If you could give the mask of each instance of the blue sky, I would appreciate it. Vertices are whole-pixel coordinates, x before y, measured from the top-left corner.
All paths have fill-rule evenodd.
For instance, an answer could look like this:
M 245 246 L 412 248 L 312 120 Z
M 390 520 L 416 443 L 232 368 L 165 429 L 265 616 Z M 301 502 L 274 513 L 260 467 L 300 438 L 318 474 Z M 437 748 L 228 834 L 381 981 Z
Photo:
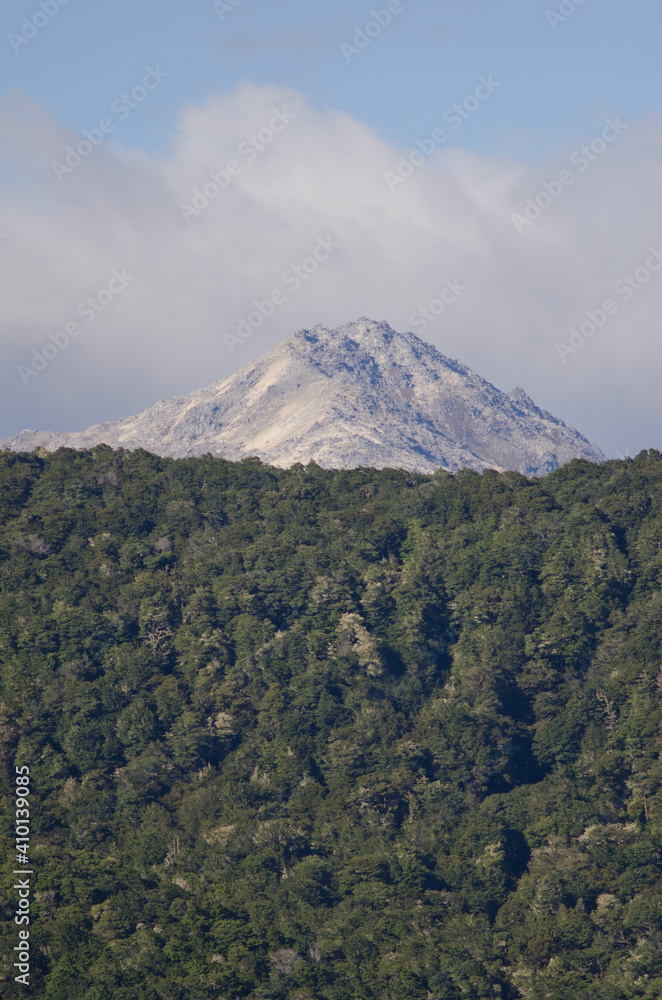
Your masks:
M 662 9 L 659 0 L 382 0 L 376 3 L 341 0 L 234 0 L 225 13 L 210 0 L 116 0 L 5 0 L 0 22 L 0 295 L 0 439 L 25 428 L 72 430 L 140 410 L 163 396 L 192 390 L 244 365 L 301 326 L 346 322 L 366 314 L 406 330 L 446 280 L 465 280 L 469 289 L 455 310 L 420 334 L 506 390 L 519 383 L 539 403 L 585 433 L 609 454 L 630 453 L 660 443 L 659 322 L 662 281 L 652 272 L 604 328 L 564 357 L 558 346 L 610 295 L 619 279 L 650 261 L 650 248 L 662 246 L 662 94 L 659 49 Z M 278 286 L 282 273 L 328 235 L 342 245 L 330 263 L 237 351 L 229 351 L 227 337 L 255 302 Z M 76 314 L 77 304 L 105 287 L 114 268 L 135 269 L 136 278 L 90 328 L 26 383 L 19 370 Z M 287 106 L 295 118 L 204 211 L 182 218 L 181 207 L 250 137 Z M 396 189 L 386 178 L 444 122 L 448 137 Z M 105 118 L 113 131 L 74 169 L 52 168 Z M 545 186 L 570 167 L 570 184 L 546 205 Z M 535 220 L 513 225 L 531 198 L 544 200 Z M 614 143 L 601 141 L 606 119 L 624 123 Z M 456 132 L 447 117 L 458 102 L 470 109 Z M 593 143 L 596 150 L 586 171 L 578 167 L 578 148 Z M 123 116 L 115 110 L 136 87 L 142 99 Z M 493 93 L 478 102 L 474 96 L 480 80 L 493 81 Z M 153 91 L 139 91 L 149 66 L 159 77 Z
M 348 0 L 244 0 L 231 13 L 216 12 L 211 0 L 137 0 L 70 0 L 38 35 L 16 53 L 7 41 L 0 69 L 0 90 L 20 87 L 64 124 L 80 131 L 95 122 L 115 97 L 139 78 L 144 64 L 157 62 L 171 77 L 146 114 L 127 121 L 120 142 L 152 151 L 167 146 L 181 108 L 213 93 L 234 88 L 241 80 L 297 88 L 318 106 L 344 109 L 394 142 L 406 145 L 433 128 L 441 111 L 473 89 L 477 76 L 491 71 L 504 85 L 498 105 L 464 130 L 463 143 L 473 151 L 510 153 L 530 163 L 545 157 L 570 138 L 583 136 L 604 113 L 616 110 L 633 120 L 661 110 L 662 94 L 659 45 L 662 34 L 662 7 L 657 0 L 584 0 L 572 14 L 551 24 L 547 12 L 558 12 L 563 0 L 403 0 L 403 10 L 367 49 L 348 63 L 340 48 L 386 4 Z M 3 35 L 20 32 L 22 19 L 40 9 L 37 1 L 5 0 L 1 16 Z

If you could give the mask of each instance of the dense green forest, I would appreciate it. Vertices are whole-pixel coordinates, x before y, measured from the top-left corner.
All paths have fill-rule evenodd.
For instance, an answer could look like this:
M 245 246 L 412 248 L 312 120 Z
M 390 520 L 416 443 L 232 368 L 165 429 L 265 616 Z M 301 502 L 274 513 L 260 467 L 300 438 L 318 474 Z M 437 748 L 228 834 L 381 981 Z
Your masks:
M 662 995 L 662 763 L 662 456 L 654 451 L 597 466 L 578 460 L 539 481 L 497 472 L 417 475 L 395 470 L 324 471 L 313 464 L 280 471 L 252 459 L 235 464 L 210 457 L 173 460 L 99 447 L 87 452 L 0 454 L 0 758 L 2 770 L 0 994 L 60 1000 L 455 1000 L 492 998 L 659 999 Z M 30 767 L 31 987 L 15 983 L 15 768 Z

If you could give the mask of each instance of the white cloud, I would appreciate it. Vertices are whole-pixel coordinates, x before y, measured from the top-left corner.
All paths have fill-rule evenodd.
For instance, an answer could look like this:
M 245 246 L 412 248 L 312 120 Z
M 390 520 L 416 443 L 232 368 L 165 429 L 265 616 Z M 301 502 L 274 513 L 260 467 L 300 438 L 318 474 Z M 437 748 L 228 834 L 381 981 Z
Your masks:
M 459 358 L 505 390 L 519 383 L 538 402 L 581 430 L 610 453 L 660 445 L 659 328 L 662 276 L 655 274 L 581 350 L 562 365 L 554 345 L 608 296 L 617 280 L 640 265 L 650 245 L 662 246 L 662 123 L 656 118 L 633 124 L 584 170 L 568 163 L 576 141 L 542 169 L 444 146 L 392 192 L 384 177 L 409 150 L 394 149 L 366 125 L 341 112 L 309 108 L 299 93 L 245 85 L 183 112 L 168 155 L 156 158 L 117 147 L 111 135 L 71 174 L 58 181 L 50 165 L 80 140 L 16 92 L 0 106 L 4 151 L 0 169 L 0 276 L 1 438 L 25 427 L 70 430 L 143 409 L 157 398 L 193 389 L 230 373 L 299 328 L 322 322 L 328 327 L 366 315 L 411 330 L 410 315 L 436 297 L 447 278 L 458 278 L 469 287 L 452 309 L 429 326 L 424 335 L 447 355 Z M 77 304 L 107 285 L 112 269 L 127 268 L 137 279 L 26 387 L 16 371 L 54 332 L 76 318 Z M 310 254 L 318 238 L 329 235 L 341 246 L 296 293 L 287 288 L 286 300 L 242 348 L 229 354 L 222 335 L 281 284 L 283 272 Z M 576 177 L 559 198 L 519 235 L 510 218 L 565 168 Z M 221 194 L 186 223 L 179 208 L 233 159 L 241 168 Z M 285 109 L 296 118 L 265 143 L 275 109 Z M 243 144 L 256 136 L 252 163 Z M 605 127 L 598 121 L 588 143 Z

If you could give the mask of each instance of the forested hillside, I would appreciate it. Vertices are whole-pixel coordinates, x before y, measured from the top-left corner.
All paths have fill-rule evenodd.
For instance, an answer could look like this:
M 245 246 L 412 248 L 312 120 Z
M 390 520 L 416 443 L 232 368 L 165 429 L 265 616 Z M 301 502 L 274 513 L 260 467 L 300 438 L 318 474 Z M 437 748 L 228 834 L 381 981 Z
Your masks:
M 662 717 L 662 458 L 657 451 L 597 466 L 578 460 L 538 481 L 496 472 L 420 475 L 388 470 L 324 471 L 313 465 L 278 471 L 252 459 L 235 464 L 208 457 L 173 460 L 99 447 L 91 451 L 0 455 L 0 755 L 2 770 L 1 995 L 63 1000 L 462 1000 L 501 997 L 614 1000 L 662 997 L 662 765 L 659 758 Z M 31 786 L 31 987 L 15 983 L 15 767 L 29 766 Z

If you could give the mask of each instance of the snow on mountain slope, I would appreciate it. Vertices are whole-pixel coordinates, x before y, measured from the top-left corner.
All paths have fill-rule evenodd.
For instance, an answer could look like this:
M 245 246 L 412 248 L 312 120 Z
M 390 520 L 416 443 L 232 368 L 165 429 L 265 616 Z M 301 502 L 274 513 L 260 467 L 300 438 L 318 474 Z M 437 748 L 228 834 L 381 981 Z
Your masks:
M 160 401 L 137 416 L 118 419 L 75 433 L 25 431 L 1 443 L 0 447 L 17 451 L 59 447 L 90 448 L 103 442 L 115 448 L 142 448 L 162 456 L 185 457 L 209 453 L 233 460 L 256 454 L 265 462 L 281 467 L 313 461 L 326 468 L 393 467 L 428 473 L 439 469 L 515 469 L 526 475 L 543 475 L 576 457 L 602 462 L 604 455 L 578 432 L 537 407 L 520 388 L 506 395 L 465 366 L 449 359 L 411 333 L 396 333 L 386 324 L 363 319 L 332 331 L 320 326 L 298 332 L 232 376 L 191 394 Z

